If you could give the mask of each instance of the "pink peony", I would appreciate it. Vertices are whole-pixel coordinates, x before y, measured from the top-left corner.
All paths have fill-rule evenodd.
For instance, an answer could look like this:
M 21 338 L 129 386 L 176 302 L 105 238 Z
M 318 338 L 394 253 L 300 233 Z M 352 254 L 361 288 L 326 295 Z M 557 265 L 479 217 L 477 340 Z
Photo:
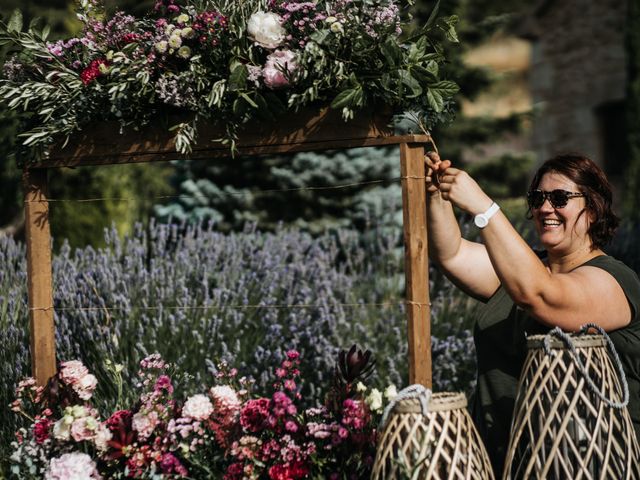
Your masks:
M 77 360 L 70 360 L 72 361 L 61 362 L 60 377 L 62 381 L 69 385 L 73 385 L 79 381 L 84 377 L 89 374 L 88 369 L 84 366 L 82 362 Z
M 199 420 L 206 420 L 213 412 L 213 405 L 208 397 L 202 394 L 197 394 L 187 399 L 183 407 L 182 414 L 183 416 Z
M 282 88 L 289 85 L 291 79 L 298 67 L 296 60 L 296 56 L 291 50 L 277 50 L 268 56 L 262 72 L 263 80 L 266 86 L 272 89 Z
M 73 452 L 64 454 L 51 460 L 49 467 L 45 475 L 45 480 L 87 480 L 102 479 L 97 469 L 96 465 L 88 454 L 77 452 Z

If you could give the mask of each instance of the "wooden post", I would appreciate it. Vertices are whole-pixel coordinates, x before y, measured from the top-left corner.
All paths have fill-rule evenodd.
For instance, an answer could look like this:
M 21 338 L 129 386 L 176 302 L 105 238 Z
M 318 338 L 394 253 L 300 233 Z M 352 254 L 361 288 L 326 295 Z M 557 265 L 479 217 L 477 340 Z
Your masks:
M 404 237 L 405 249 L 405 269 L 408 328 L 409 378 L 411 384 L 418 383 L 428 388 L 432 386 L 430 320 L 427 235 L 426 224 L 426 196 L 424 154 L 424 145 L 415 143 L 400 143 L 401 163 Z
M 49 205 L 47 199 L 47 169 L 25 169 L 23 175 L 25 194 L 25 218 L 27 258 L 28 299 L 30 323 L 32 374 L 39 385 L 44 385 L 50 377 L 54 375 L 56 371 L 55 339 L 52 282 L 51 243 L 49 215 Z

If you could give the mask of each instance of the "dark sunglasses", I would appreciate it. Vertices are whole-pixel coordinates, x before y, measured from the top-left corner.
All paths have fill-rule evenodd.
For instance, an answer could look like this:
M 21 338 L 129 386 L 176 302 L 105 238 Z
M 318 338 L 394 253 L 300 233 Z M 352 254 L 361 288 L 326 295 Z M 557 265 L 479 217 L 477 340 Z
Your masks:
M 527 199 L 529 208 L 536 209 L 541 208 L 547 198 L 548 199 L 552 207 L 557 209 L 565 207 L 571 198 L 581 197 L 585 197 L 586 194 L 567 191 L 565 190 L 557 189 L 552 191 L 532 190 L 527 193 Z

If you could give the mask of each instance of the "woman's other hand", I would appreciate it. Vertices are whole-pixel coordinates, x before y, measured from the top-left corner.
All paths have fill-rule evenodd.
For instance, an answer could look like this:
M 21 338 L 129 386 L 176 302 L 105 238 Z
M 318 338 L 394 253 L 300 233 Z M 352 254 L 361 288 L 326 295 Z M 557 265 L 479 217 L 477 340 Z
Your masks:
M 426 166 L 425 174 L 426 188 L 428 193 L 433 194 L 439 191 L 439 178 L 445 170 L 451 166 L 451 162 L 447 160 L 442 161 L 438 153 L 434 152 L 428 152 L 425 156 L 425 168 Z
M 474 215 L 485 212 L 491 206 L 492 202 L 491 198 L 484 192 L 473 178 L 465 171 L 451 167 L 447 167 L 439 176 L 439 184 L 438 188 L 443 198 L 453 203 L 454 205 L 468 213 Z M 440 165 L 444 164 L 443 161 Z

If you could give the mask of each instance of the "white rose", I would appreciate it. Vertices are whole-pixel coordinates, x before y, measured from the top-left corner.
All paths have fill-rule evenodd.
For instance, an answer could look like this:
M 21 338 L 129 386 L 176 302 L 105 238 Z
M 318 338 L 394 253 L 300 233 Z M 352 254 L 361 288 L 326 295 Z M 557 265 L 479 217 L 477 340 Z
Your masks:
M 282 25 L 282 18 L 278 15 L 272 12 L 266 12 L 258 11 L 249 18 L 247 28 L 249 36 L 253 41 L 263 47 L 270 49 L 275 49 L 283 42 L 286 33 Z
M 343 33 L 344 31 L 344 29 L 342 23 L 338 22 L 335 22 L 331 24 L 330 29 L 333 33 Z
M 188 22 L 189 21 L 189 17 L 188 15 L 183 13 L 176 18 L 177 23 L 182 24 L 184 24 Z
M 382 407 L 382 395 L 380 391 L 375 388 L 371 390 L 370 394 L 366 397 L 365 402 L 369 407 L 373 411 L 379 411 Z
M 385 389 L 384 393 L 384 397 L 389 401 L 393 400 L 398 394 L 397 390 L 395 385 L 391 384 Z
M 358 382 L 356 386 L 356 391 L 359 392 L 363 392 L 367 390 L 367 388 L 365 384 L 361 382 Z

